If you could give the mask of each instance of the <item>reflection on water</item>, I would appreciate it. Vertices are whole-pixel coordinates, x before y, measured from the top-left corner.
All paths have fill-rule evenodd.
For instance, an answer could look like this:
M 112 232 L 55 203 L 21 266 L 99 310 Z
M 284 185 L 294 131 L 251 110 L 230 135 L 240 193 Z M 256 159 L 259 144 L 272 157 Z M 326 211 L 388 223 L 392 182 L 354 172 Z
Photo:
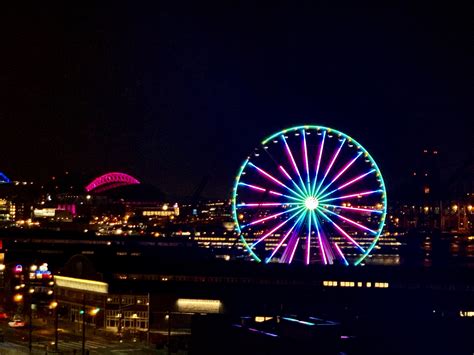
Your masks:
M 406 233 L 387 233 L 381 236 L 379 241 L 372 253 L 364 262 L 368 265 L 416 265 L 420 266 L 447 265 L 455 265 L 469 267 L 474 267 L 474 236 L 433 232 L 410 231 Z

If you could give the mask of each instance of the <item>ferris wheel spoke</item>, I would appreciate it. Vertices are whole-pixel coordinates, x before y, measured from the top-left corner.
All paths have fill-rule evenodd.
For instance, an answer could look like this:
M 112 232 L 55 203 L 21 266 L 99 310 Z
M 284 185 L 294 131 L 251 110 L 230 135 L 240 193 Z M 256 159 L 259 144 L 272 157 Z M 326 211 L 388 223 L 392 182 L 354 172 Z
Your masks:
M 320 189 L 333 166 L 346 140 L 346 138 L 344 138 L 341 143 L 341 144 L 334 154 L 332 159 L 328 167 L 315 192 L 315 195 L 318 195 Z
M 253 225 L 269 220 L 277 217 L 294 211 L 300 209 L 304 208 L 302 207 L 295 207 L 288 210 L 271 215 L 257 220 L 251 222 L 242 226 L 241 228 L 245 228 L 245 227 Z
M 328 193 L 324 194 L 323 196 L 319 196 L 320 201 L 321 200 L 328 196 L 337 191 L 339 191 L 352 184 L 362 179 L 377 170 L 373 169 L 368 172 L 361 175 L 345 183 L 339 187 L 333 190 Z
M 292 262 L 300 239 L 298 238 L 295 243 L 292 251 L 291 254 L 289 261 L 289 264 L 293 263 Z
M 340 248 L 336 242 L 334 242 L 334 244 L 335 248 L 339 255 L 342 259 L 343 260 L 345 265 L 348 266 L 349 264 Z
M 270 190 L 268 190 L 259 186 L 254 185 L 245 183 L 243 182 L 239 182 L 240 187 L 241 186 L 244 186 L 257 191 L 264 192 L 277 196 L 280 196 L 297 201 L 301 201 L 301 198 L 298 198 L 284 194 Z
M 306 133 L 304 129 L 302 130 L 303 144 L 303 152 L 305 165 L 306 171 L 307 192 L 309 193 L 311 190 L 310 175 L 309 168 L 308 155 L 306 137 Z
M 325 206 L 334 208 L 347 210 L 360 212 L 375 213 L 376 213 L 380 214 L 384 212 L 381 210 L 370 209 L 362 208 L 358 208 L 346 206 L 321 203 L 321 206 Z
M 244 208 L 249 207 L 247 208 L 264 207 L 279 207 L 289 205 L 303 205 L 303 203 L 301 202 L 297 202 L 291 203 L 293 202 L 280 203 L 276 202 L 274 203 L 258 202 L 256 203 L 241 203 L 236 206 L 239 208 Z
M 306 264 L 309 265 L 310 261 L 310 251 L 311 233 L 311 224 L 312 226 L 311 219 L 311 214 L 309 214 L 308 217 L 308 224 L 307 222 L 308 227 L 308 231 L 306 243 Z
M 325 208 L 321 207 L 324 211 L 329 213 L 332 215 L 334 215 L 340 219 L 341 219 L 359 228 L 370 232 L 373 234 L 377 234 L 377 231 L 375 231 L 367 227 L 348 218 L 340 215 L 336 213 Z
M 266 263 L 267 263 L 272 259 L 279 249 L 284 243 L 288 237 L 299 223 L 301 223 L 302 217 L 303 219 L 306 213 L 306 210 L 305 213 L 300 213 L 300 215 L 296 221 L 274 249 L 271 254 L 267 259 L 266 257 Z
M 277 184 L 285 188 L 296 196 L 303 197 L 298 194 L 298 193 L 287 186 L 279 180 L 274 177 L 262 169 L 253 164 L 254 163 L 249 162 L 248 164 L 253 167 L 260 173 L 264 176 L 266 177 Z
M 274 233 L 282 227 L 291 220 L 298 215 L 303 212 L 303 209 L 301 208 L 297 208 L 301 210 L 299 211 L 298 211 L 291 216 L 287 219 L 268 232 L 255 242 L 251 245 L 251 248 L 255 247 L 257 244 L 264 240 L 269 236 Z
M 365 253 L 365 249 L 358 244 L 353 238 L 338 225 L 329 217 L 322 211 L 319 208 L 318 211 L 319 215 L 320 214 L 329 222 L 345 237 L 353 244 L 357 247 L 364 253 Z
M 325 252 L 324 244 L 322 238 L 319 224 L 318 219 L 314 210 L 312 211 L 311 212 L 311 216 L 312 215 L 318 238 L 318 240 L 320 251 L 324 264 L 327 265 L 328 263 L 328 259 L 326 255 L 326 250 Z
M 318 194 L 323 194 L 333 183 L 339 179 L 339 178 L 362 154 L 362 152 L 358 152 L 360 153 L 356 155 L 354 159 L 353 159 L 344 166 L 338 173 L 333 180 L 322 189 Z
M 322 204 L 323 204 L 326 202 L 337 200 L 353 198 L 353 197 L 357 197 L 364 196 L 377 193 L 383 193 L 383 190 L 379 190 L 366 191 L 348 195 L 342 196 L 337 197 L 328 199 L 322 199 L 318 201 Z
M 319 152 L 318 157 L 313 184 L 312 188 L 311 190 L 313 196 L 317 185 L 317 180 L 320 167 L 321 160 L 322 156 L 326 134 L 326 130 L 325 132 L 324 130 L 320 145 L 319 146 Z
M 303 181 L 299 170 L 292 153 L 290 148 L 283 134 L 281 136 L 286 148 L 286 151 L 292 163 L 294 169 L 298 176 L 301 183 L 302 190 L 305 191 L 305 194 L 309 193 L 307 192 Z
M 301 196 L 304 196 L 305 194 L 305 192 L 301 190 L 301 189 L 296 183 L 286 170 L 280 164 L 279 168 L 287 178 L 291 181 L 294 186 L 299 192 Z
M 269 153 L 268 149 L 264 149 L 265 152 L 269 157 L 275 164 L 279 169 L 284 174 L 287 179 L 291 181 L 296 190 L 299 192 L 300 196 L 304 196 L 306 194 L 301 189 L 295 182 L 288 172 L 284 169 L 282 165 L 280 165 L 270 152 Z

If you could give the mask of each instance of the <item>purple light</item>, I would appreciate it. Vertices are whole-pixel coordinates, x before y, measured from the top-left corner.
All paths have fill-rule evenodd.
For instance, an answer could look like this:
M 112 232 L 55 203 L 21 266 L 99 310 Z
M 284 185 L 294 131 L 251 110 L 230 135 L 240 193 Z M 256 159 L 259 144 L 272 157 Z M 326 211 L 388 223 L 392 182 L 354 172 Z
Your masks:
M 301 220 L 304 215 L 305 214 L 301 214 L 300 216 L 290 229 L 282 239 L 272 253 L 266 260 L 267 263 L 271 260 L 278 250 L 283 244 L 296 226 Z
M 252 328 L 248 328 L 249 331 L 256 333 L 265 335 L 273 337 L 278 337 L 278 335 L 276 334 L 266 332 Z
M 279 229 L 288 222 L 300 213 L 302 212 L 300 211 L 298 211 L 280 224 L 270 231 L 263 236 L 254 243 L 253 242 L 252 247 L 256 246 L 259 243 L 265 239 Z M 294 209 L 298 209 L 300 207 L 298 207 Z M 288 210 L 287 212 L 289 212 Z
M 374 234 L 377 234 L 377 232 L 356 222 L 348 218 L 342 216 L 327 209 L 323 208 L 321 209 L 323 209 L 327 212 L 347 222 L 364 230 L 366 230 Z
M 131 176 L 123 173 L 117 172 L 111 172 L 98 177 L 86 186 L 85 189 L 88 192 L 101 192 L 105 191 L 121 186 L 140 184 L 138 180 Z

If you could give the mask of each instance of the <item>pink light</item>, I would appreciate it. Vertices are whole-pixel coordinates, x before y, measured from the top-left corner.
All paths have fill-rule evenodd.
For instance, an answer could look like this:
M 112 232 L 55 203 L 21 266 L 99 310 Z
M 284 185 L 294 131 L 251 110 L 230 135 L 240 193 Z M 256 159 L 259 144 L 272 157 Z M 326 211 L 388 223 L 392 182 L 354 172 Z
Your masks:
M 335 153 L 332 159 L 330 164 L 327 169 L 325 174 L 319 185 L 318 190 L 317 188 L 316 194 L 317 194 L 323 183 L 325 179 L 329 173 L 341 150 L 344 143 L 345 143 L 346 139 L 344 138 L 341 144 L 338 149 Z
M 365 252 L 365 250 L 351 237 L 340 227 L 334 222 L 326 215 L 321 211 L 319 210 L 318 212 L 322 215 L 331 223 L 350 241 L 355 245 L 362 251 Z
M 272 253 L 267 259 L 267 262 L 271 260 L 278 250 L 286 240 L 291 233 L 304 215 L 305 214 L 301 214 L 300 216 L 290 229 L 279 243 Z
M 111 172 L 98 177 L 85 187 L 86 192 L 100 192 L 112 189 L 121 186 L 131 185 L 136 184 L 141 184 L 138 180 L 131 176 L 123 173 L 117 172 Z
M 328 206 L 330 207 L 343 209 L 355 211 L 373 213 L 382 213 L 382 211 L 378 210 L 371 209 L 359 208 L 345 206 L 328 204 L 323 204 L 323 203 L 320 205 L 324 206 Z
M 306 139 L 306 135 L 305 130 L 302 131 L 303 141 L 303 146 L 305 163 L 307 180 L 307 181 L 308 186 L 310 182 L 309 175 L 309 168 L 308 157 Z M 309 185 L 308 188 L 309 190 Z
M 334 241 L 334 245 L 338 253 L 344 261 L 345 264 L 348 265 L 348 263 L 342 252 L 339 247 L 337 243 L 335 242 Z
M 318 240 L 321 252 L 325 266 L 328 262 L 327 261 L 326 255 L 322 241 L 322 238 L 320 232 L 316 215 L 313 210 L 313 214 L 314 222 L 315 224 L 318 237 Z
M 310 247 L 311 229 L 311 212 L 308 216 L 308 229 L 307 242 L 306 264 L 309 265 L 310 261 Z
M 252 244 L 252 248 L 253 247 L 265 239 L 279 229 L 296 216 L 302 212 L 298 212 L 294 214 L 291 217 L 284 221 L 273 229 L 267 233 L 259 239 L 254 243 Z
M 320 197 L 320 199 L 322 199 L 330 195 L 336 191 L 341 190 L 350 185 L 358 181 L 368 175 L 376 171 L 377 170 L 373 169 L 372 170 L 353 179 L 343 185 Z
M 252 162 L 247 163 L 256 169 L 262 174 L 270 179 L 279 185 L 285 188 L 296 195 L 299 195 L 296 192 L 288 187 L 280 181 L 262 169 L 253 164 Z
M 336 200 L 344 199 L 348 198 L 357 197 L 368 195 L 376 193 L 383 192 L 383 190 L 372 190 L 374 191 L 369 191 L 357 193 L 349 195 L 342 196 L 334 198 L 321 200 L 318 202 L 326 202 Z
M 373 169 L 368 172 L 357 177 L 351 180 L 338 188 L 340 190 L 357 181 L 372 173 L 376 171 L 377 170 Z
M 361 151 L 356 157 L 344 166 L 336 176 L 329 184 L 324 187 L 325 188 L 318 193 L 321 194 L 329 188 L 345 171 L 359 158 L 362 153 Z
M 271 207 L 276 206 L 293 205 L 297 205 L 297 204 L 301 205 L 303 203 L 291 203 L 288 202 L 284 203 L 242 203 L 237 206 L 240 207 Z
M 284 136 L 282 136 L 282 138 L 285 144 L 286 150 L 289 156 L 292 163 L 293 167 L 295 171 L 298 175 L 302 185 L 302 186 L 304 190 L 304 184 L 302 180 L 302 178 L 296 163 L 294 159 L 293 155 L 286 140 Z
M 336 216 L 341 219 L 351 224 L 360 228 L 368 231 L 374 234 L 377 234 L 377 232 L 356 222 L 348 218 L 342 216 L 329 210 L 325 208 L 323 208 L 323 209 L 331 214 Z
M 292 180 L 291 176 L 290 176 L 286 170 L 280 165 L 279 168 L 286 176 L 289 180 Z
M 289 260 L 289 263 L 290 265 L 293 260 L 299 241 L 299 238 L 298 238 L 295 243 L 294 247 Z
M 248 224 L 244 226 L 242 226 L 242 228 L 248 226 L 263 222 L 267 220 L 275 218 L 279 216 L 293 211 L 297 209 L 299 209 L 302 207 L 295 207 L 286 211 L 280 212 L 276 214 L 251 222 Z
M 319 172 L 322 155 L 325 140 L 326 132 L 327 131 L 324 131 L 320 146 L 318 158 L 316 169 L 316 173 L 315 174 L 313 190 L 316 188 L 317 182 L 318 172 Z
M 245 186 L 252 188 L 252 189 L 264 192 L 267 190 L 265 189 L 254 185 L 243 183 L 244 182 L 240 182 L 239 184 Z

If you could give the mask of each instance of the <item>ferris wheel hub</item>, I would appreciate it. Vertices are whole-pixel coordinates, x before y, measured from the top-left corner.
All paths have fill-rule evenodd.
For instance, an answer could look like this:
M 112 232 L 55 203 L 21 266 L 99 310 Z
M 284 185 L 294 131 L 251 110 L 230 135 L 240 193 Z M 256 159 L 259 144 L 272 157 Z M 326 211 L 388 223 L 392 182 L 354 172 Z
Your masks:
M 305 199 L 305 207 L 310 210 L 314 210 L 318 207 L 319 203 L 318 199 L 312 196 L 311 196 Z

